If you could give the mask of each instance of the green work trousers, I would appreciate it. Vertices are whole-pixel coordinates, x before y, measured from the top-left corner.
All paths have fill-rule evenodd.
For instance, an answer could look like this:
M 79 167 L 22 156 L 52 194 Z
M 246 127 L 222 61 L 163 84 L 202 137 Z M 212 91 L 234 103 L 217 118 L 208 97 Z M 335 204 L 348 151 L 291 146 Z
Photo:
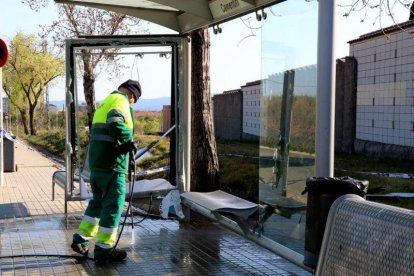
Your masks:
M 115 244 L 117 230 L 119 223 L 125 200 L 125 192 L 126 188 L 125 183 L 125 174 L 107 170 L 92 170 L 91 173 L 90 181 L 93 194 L 93 198 L 89 202 L 84 218 L 80 225 L 78 233 L 87 238 L 92 238 L 97 232 L 97 245 L 104 248 L 110 248 Z M 99 224 L 99 232 L 98 229 L 98 222 Z

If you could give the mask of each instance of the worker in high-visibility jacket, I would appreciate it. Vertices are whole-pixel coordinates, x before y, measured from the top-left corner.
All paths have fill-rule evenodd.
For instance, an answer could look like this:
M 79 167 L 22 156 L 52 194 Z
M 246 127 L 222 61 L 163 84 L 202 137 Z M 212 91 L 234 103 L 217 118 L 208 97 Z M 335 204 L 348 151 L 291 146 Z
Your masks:
M 125 191 L 126 187 L 125 180 L 129 164 L 130 152 L 136 150 L 133 140 L 133 111 L 131 105 L 136 102 L 141 95 L 141 87 L 139 81 L 129 80 L 120 85 L 118 89 L 106 97 L 95 112 L 93 117 L 89 147 L 89 165 L 91 170 L 90 181 L 93 197 L 90 201 L 77 231 L 73 236 L 73 242 L 71 247 L 74 251 L 84 255 L 88 255 L 88 244 L 91 239 L 97 236 L 94 252 L 95 263 L 102 263 L 126 259 L 126 251 L 114 248 L 116 242 L 118 226 L 125 200 Z

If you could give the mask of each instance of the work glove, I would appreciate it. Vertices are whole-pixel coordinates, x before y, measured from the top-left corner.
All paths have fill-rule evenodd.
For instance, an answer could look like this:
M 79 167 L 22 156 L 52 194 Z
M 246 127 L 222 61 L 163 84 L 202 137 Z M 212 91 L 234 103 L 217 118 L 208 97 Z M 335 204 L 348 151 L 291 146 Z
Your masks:
M 118 154 L 123 154 L 131 152 L 135 155 L 136 151 L 137 153 L 137 148 L 134 142 L 133 141 L 129 141 L 122 144 L 117 147 L 115 147 L 115 153 Z

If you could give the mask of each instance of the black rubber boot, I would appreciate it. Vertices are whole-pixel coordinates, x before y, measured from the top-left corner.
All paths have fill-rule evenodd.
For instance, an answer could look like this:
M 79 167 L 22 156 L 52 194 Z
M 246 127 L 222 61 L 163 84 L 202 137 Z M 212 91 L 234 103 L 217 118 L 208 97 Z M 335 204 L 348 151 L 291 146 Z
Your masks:
M 95 253 L 94 257 L 95 263 L 100 265 L 103 264 L 113 262 L 121 261 L 125 259 L 127 255 L 126 251 L 121 249 L 116 249 L 111 248 L 109 249 L 104 249 L 98 246 L 95 246 Z
M 88 244 L 89 242 L 81 237 L 79 234 L 75 233 L 73 236 L 73 241 L 71 245 L 71 248 L 76 252 L 85 256 L 87 256 L 89 251 Z

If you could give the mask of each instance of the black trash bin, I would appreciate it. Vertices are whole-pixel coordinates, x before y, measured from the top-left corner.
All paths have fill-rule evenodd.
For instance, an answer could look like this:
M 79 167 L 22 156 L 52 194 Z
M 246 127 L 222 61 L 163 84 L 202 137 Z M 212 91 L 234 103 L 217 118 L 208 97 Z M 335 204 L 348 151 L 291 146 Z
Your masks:
M 307 201 L 305 236 L 305 247 L 304 264 L 309 267 L 314 268 L 316 267 L 321 246 L 329 210 L 334 201 L 339 197 L 346 194 L 355 194 L 365 198 L 368 186 L 368 181 L 364 181 L 358 180 L 348 177 L 335 178 L 331 177 L 309 177 L 306 181 L 306 187 L 302 194 L 308 192 Z
M 16 170 L 15 155 L 15 141 L 7 132 L 3 137 L 3 146 L 4 144 L 3 151 L 3 160 L 4 172 L 15 172 Z

